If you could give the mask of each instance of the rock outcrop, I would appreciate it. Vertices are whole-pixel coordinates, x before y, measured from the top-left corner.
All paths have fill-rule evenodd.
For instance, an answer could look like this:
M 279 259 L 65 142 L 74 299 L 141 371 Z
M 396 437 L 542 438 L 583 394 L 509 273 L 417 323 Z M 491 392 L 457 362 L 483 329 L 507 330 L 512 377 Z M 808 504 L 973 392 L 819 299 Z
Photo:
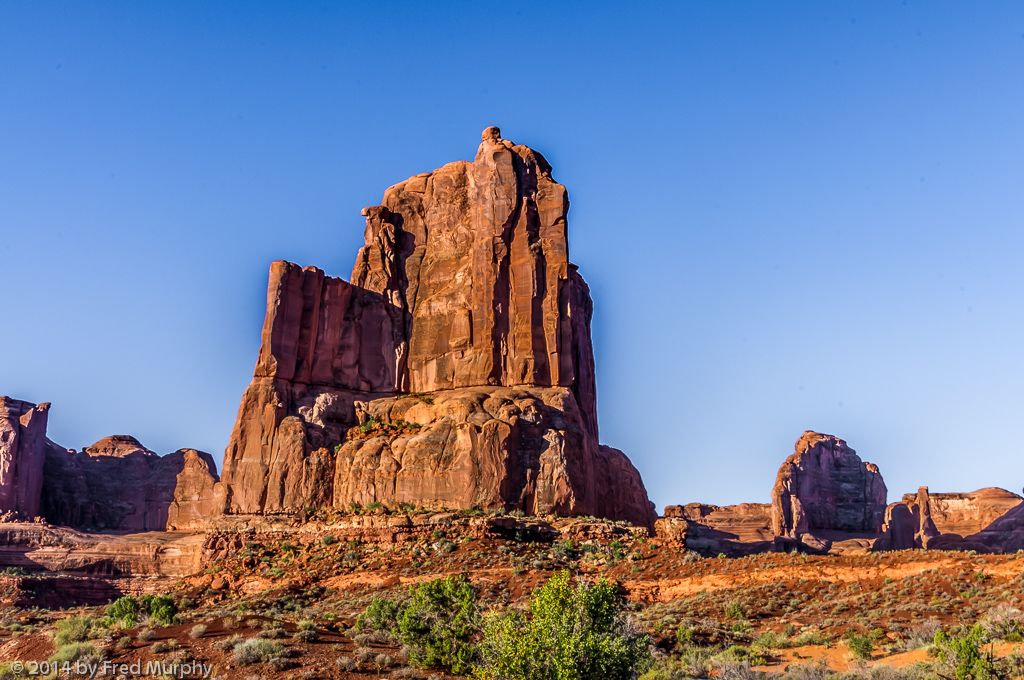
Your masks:
M 667 539 L 678 542 L 674 537 L 680 532 L 680 521 L 686 522 L 685 540 L 687 548 L 709 555 L 746 555 L 771 549 L 774 536 L 772 532 L 772 506 L 768 504 L 745 503 L 731 506 L 720 506 L 697 503 L 691 503 L 684 506 L 666 506 L 663 518 L 657 528 L 663 530 Z
M 78 452 L 61 447 L 47 438 L 46 429 L 49 403 L 37 405 L 0 395 L 0 511 L 5 521 L 43 519 L 53 524 L 91 530 L 112 530 L 129 532 L 194 530 L 202 527 L 215 510 L 214 493 L 218 478 L 214 461 L 209 454 L 189 449 L 183 449 L 162 457 L 145 448 L 133 437 L 121 435 L 106 438 Z
M 365 237 L 349 282 L 326 276 L 319 269 L 275 261 L 271 268 L 262 344 L 252 382 L 243 398 L 225 458 L 217 505 L 226 513 L 290 513 L 308 506 L 323 507 L 381 501 L 595 515 L 652 525 L 655 516 L 638 473 L 621 452 L 598 445 L 595 370 L 589 330 L 592 308 L 588 287 L 568 259 L 566 190 L 552 179 L 550 166 L 539 153 L 501 138 L 498 128 L 486 129 L 474 162 L 459 161 L 388 188 L 381 205 L 364 209 Z
M 988 488 L 969 493 L 952 493 L 932 494 L 927 487 L 921 487 L 917 494 L 906 494 L 900 502 L 890 505 L 886 510 L 885 534 L 878 542 L 878 549 L 895 550 L 919 548 L 936 549 L 972 549 L 987 552 L 1010 552 L 1024 547 L 1024 498 L 1001 488 Z
M 772 528 L 775 536 L 797 539 L 806 534 L 837 532 L 848 534 L 875 535 L 881 533 L 887 502 L 887 490 L 877 466 L 862 461 L 844 441 L 833 436 L 807 431 L 797 440 L 795 451 L 780 468 L 772 494 Z
M 47 448 L 46 431 L 47 416 L 50 404 L 46 403 L 38 405 L 0 395 L 0 513 L 11 513 L 22 519 L 30 520 L 39 515 L 40 495 L 43 482 L 43 467 Z
M 120 435 L 105 438 L 78 453 L 51 444 L 47 452 L 42 498 L 42 515 L 53 524 L 92 530 L 144 531 L 187 530 L 200 528 L 214 510 L 214 486 L 218 478 L 213 458 L 207 453 L 185 448 L 162 457 L 147 449 L 132 437 Z

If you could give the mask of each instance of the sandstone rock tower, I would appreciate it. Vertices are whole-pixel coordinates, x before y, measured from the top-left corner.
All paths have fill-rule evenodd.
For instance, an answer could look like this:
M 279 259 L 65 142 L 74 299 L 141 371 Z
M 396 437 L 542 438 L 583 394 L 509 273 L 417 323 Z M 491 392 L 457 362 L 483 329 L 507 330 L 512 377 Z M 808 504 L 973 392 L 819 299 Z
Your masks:
M 435 506 L 520 509 L 534 513 L 587 514 L 651 525 L 655 516 L 638 473 L 621 451 L 598 445 L 595 374 L 590 332 L 592 305 L 587 285 L 568 259 L 566 189 L 551 178 L 551 167 L 539 152 L 501 138 L 499 128 L 488 127 L 473 162 L 458 161 L 401 182 L 386 191 L 381 205 L 364 209 L 365 239 L 348 282 L 282 261 L 271 265 L 266 318 L 254 378 L 244 396 L 225 457 L 217 503 L 226 514 L 285 513 L 308 507 L 337 507 L 383 501 Z
M 844 441 L 834 436 L 807 431 L 797 441 L 795 451 L 780 468 L 772 494 L 772 527 L 774 535 L 799 539 L 802 535 L 833 531 L 856 534 L 877 534 L 881 531 L 887 503 L 887 490 L 877 466 L 863 461 Z

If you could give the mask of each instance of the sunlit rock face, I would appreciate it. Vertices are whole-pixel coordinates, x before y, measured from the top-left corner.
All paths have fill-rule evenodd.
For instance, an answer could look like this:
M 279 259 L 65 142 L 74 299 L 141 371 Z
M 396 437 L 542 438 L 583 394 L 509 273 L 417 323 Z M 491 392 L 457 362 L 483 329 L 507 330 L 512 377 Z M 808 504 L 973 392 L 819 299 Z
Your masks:
M 284 513 L 306 508 L 380 501 L 594 515 L 652 525 L 655 515 L 637 471 L 620 451 L 599 445 L 589 289 L 568 258 L 566 189 L 552 179 L 550 165 L 538 152 L 501 138 L 498 128 L 485 129 L 474 162 L 457 161 L 388 188 L 381 205 L 364 209 L 365 244 L 358 253 L 350 282 L 326 276 L 321 270 L 276 261 L 271 268 L 262 343 L 253 380 L 245 394 L 226 454 L 217 505 L 227 513 Z

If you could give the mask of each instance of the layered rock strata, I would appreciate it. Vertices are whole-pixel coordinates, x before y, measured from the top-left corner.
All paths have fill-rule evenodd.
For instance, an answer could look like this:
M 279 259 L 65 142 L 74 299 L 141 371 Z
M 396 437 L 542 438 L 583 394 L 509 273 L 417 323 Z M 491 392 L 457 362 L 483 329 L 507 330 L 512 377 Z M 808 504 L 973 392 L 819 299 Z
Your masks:
M 350 282 L 326 276 L 319 269 L 275 261 L 271 268 L 261 349 L 252 381 L 243 398 L 225 458 L 217 505 L 226 513 L 289 513 L 305 508 L 380 501 L 595 515 L 651 525 L 655 516 L 637 472 L 622 453 L 599 445 L 593 356 L 589 330 L 592 308 L 588 287 L 568 259 L 566 190 L 552 179 L 550 165 L 539 153 L 501 138 L 498 128 L 486 129 L 474 162 L 459 161 L 388 188 L 381 205 L 365 209 L 365 242 L 356 259 Z
M 775 536 L 798 539 L 807 534 L 838 532 L 849 534 L 878 535 L 881 531 L 887 504 L 887 490 L 877 466 L 862 461 L 844 441 L 833 436 L 807 431 L 797 441 L 795 451 L 780 468 L 772 494 L 772 529 Z
M 879 540 L 878 549 L 893 550 L 920 548 L 937 549 L 972 549 L 982 551 L 1010 552 L 1024 547 L 1024 498 L 1001 488 L 988 488 L 969 493 L 952 493 L 932 494 L 927 487 L 921 487 L 917 494 L 906 494 L 900 502 L 890 505 L 886 510 L 885 535 Z
M 706 554 L 746 555 L 770 549 L 774 537 L 772 531 L 772 506 L 768 504 L 745 503 L 731 506 L 720 506 L 697 503 L 691 503 L 684 506 L 666 506 L 663 518 L 656 527 L 661 535 L 673 542 L 679 542 L 678 536 L 682 530 L 687 548 Z M 685 522 L 685 531 L 681 528 Z

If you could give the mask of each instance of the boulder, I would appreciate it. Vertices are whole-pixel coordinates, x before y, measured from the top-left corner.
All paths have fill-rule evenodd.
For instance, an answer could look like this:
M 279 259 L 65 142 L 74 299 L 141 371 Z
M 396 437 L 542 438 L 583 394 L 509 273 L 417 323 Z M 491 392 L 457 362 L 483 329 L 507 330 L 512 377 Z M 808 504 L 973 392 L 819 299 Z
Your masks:
M 886 510 L 887 490 L 877 466 L 862 461 L 844 441 L 834 436 L 807 431 L 797 441 L 795 451 L 780 468 L 772 494 L 772 529 L 776 536 L 798 539 L 803 535 L 825 532 L 840 532 L 846 534 L 876 535 L 881 532 Z
M 46 403 L 38 405 L 0 395 L 0 513 L 10 513 L 22 519 L 30 520 L 39 515 L 40 497 L 43 480 L 43 470 L 47 446 L 46 433 L 47 416 L 50 404 Z
M 326 276 L 321 270 L 277 261 L 271 267 L 262 343 L 253 377 L 240 405 L 217 491 L 217 508 L 231 514 L 294 513 L 304 508 L 382 501 L 438 506 L 491 507 L 626 519 L 650 527 L 655 516 L 639 475 L 624 453 L 599 445 L 589 289 L 568 258 L 566 189 L 552 179 L 550 166 L 540 153 L 505 140 L 493 126 L 484 131 L 474 162 L 457 161 L 388 188 L 381 205 L 364 209 L 365 231 L 350 282 Z M 389 428 L 377 432 L 368 422 Z

